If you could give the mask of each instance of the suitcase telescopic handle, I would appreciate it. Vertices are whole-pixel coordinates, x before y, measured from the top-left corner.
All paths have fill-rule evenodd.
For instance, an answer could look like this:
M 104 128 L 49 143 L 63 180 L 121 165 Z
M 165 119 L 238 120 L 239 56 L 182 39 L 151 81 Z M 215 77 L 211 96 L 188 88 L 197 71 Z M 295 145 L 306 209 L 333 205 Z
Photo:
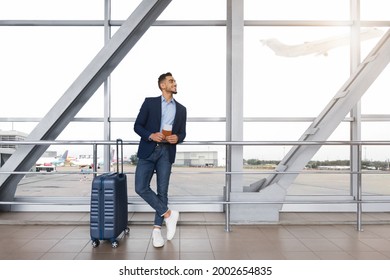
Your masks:
M 118 139 L 116 140 L 117 156 L 117 172 L 119 172 L 119 160 L 121 160 L 121 173 L 123 173 L 123 141 L 122 139 Z M 121 148 L 121 158 L 119 158 L 119 144 Z

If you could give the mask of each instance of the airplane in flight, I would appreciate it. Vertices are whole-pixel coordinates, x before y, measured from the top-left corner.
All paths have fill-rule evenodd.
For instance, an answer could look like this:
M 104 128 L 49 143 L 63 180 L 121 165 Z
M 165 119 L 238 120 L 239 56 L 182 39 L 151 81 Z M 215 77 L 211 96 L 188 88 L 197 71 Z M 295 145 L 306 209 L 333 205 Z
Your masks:
M 267 46 L 274 51 L 275 55 L 287 57 L 295 57 L 313 54 L 318 55 L 328 55 L 328 51 L 334 48 L 345 46 L 350 44 L 350 35 L 346 35 L 342 36 L 338 36 L 330 37 L 325 39 L 308 42 L 302 44 L 294 45 L 287 45 L 274 38 L 260 40 L 263 44 Z M 382 36 L 384 31 L 380 30 L 376 28 L 371 28 L 367 29 L 363 29 L 360 34 L 360 40 L 362 41 L 371 39 Z
M 36 171 L 43 171 L 41 170 L 50 171 L 54 171 L 57 166 L 64 166 L 66 161 L 67 161 L 68 155 L 68 150 L 66 150 L 62 156 L 58 157 L 42 157 L 39 159 L 38 160 L 35 165 Z

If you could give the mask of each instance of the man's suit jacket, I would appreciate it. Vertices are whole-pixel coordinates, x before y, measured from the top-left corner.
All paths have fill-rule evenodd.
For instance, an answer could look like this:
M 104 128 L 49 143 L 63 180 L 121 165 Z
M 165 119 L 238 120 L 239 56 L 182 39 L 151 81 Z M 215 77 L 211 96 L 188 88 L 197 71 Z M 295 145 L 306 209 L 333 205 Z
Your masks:
M 134 130 L 141 138 L 138 149 L 137 157 L 144 159 L 150 156 L 155 148 L 157 143 L 148 139 L 151 134 L 160 131 L 161 121 L 161 96 L 156 97 L 146 98 L 136 119 L 134 126 Z M 176 108 L 176 112 L 172 129 L 172 134 L 176 134 L 178 137 L 178 143 L 183 142 L 186 136 L 186 123 L 187 113 L 185 107 L 175 100 Z M 176 145 L 169 144 L 169 159 L 171 163 L 174 163 L 176 154 Z

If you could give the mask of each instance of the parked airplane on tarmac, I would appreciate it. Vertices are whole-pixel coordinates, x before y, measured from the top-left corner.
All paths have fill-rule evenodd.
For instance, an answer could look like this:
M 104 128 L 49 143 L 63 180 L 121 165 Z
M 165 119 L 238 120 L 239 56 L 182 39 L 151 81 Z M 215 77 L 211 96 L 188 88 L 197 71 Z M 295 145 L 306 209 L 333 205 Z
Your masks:
M 76 166 L 80 168 L 87 168 L 92 169 L 93 167 L 93 156 L 91 155 L 80 155 L 79 157 L 70 161 L 70 163 L 72 166 Z
M 295 57 L 313 54 L 318 55 L 327 55 L 329 50 L 338 47 L 344 46 L 350 44 L 350 35 L 343 36 L 338 36 L 330 37 L 325 39 L 308 42 L 302 44 L 294 45 L 287 45 L 274 38 L 260 40 L 262 43 L 270 48 L 274 51 L 275 55 L 289 57 Z M 368 29 L 363 29 L 360 34 L 360 41 L 367 40 L 382 36 L 384 32 L 376 28 L 372 28 Z
M 79 155 L 79 157 L 70 161 L 70 165 L 79 167 L 80 168 L 87 168 L 92 169 L 93 167 L 93 155 Z M 111 150 L 111 166 L 115 161 L 114 154 L 115 150 Z M 104 163 L 104 162 L 102 159 L 101 161 L 99 157 L 97 159 L 97 163 L 99 169 Z
M 67 149 L 61 157 L 42 157 L 36 162 L 35 167 L 36 171 L 54 171 L 57 166 L 64 166 L 68 156 L 68 151 Z

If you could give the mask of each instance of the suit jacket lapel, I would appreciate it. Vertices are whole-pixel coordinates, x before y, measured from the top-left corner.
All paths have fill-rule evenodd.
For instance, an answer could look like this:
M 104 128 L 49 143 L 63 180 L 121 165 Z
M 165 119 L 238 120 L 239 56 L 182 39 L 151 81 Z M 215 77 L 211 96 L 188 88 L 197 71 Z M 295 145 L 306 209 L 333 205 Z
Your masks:
M 157 113 L 158 117 L 158 127 L 159 125 L 158 129 L 160 129 L 161 125 L 162 114 L 161 103 L 161 96 L 157 97 L 156 97 L 155 101 L 156 103 L 154 107 Z

